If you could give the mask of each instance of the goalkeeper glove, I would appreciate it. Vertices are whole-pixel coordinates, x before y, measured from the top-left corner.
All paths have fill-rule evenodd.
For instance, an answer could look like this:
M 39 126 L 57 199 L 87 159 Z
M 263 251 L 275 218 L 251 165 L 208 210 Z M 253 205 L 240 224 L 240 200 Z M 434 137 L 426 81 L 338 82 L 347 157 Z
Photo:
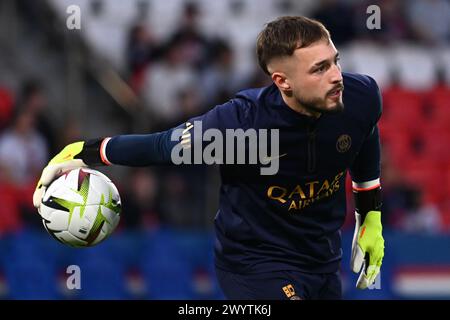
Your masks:
M 47 187 L 59 176 L 71 170 L 91 166 L 110 164 L 100 155 L 105 153 L 100 150 L 106 146 L 107 139 L 97 139 L 93 140 L 76 142 L 68 145 L 50 161 L 46 167 L 44 168 L 33 195 L 33 204 L 38 210 L 40 213 L 40 206 Z
M 352 271 L 356 273 L 361 272 L 357 282 L 356 287 L 360 289 L 365 289 L 371 285 L 372 285 L 380 271 L 384 254 L 384 240 L 382 235 L 381 212 L 379 211 L 370 211 L 369 210 L 361 226 L 361 214 L 355 213 L 356 220 L 352 246 L 351 267 Z

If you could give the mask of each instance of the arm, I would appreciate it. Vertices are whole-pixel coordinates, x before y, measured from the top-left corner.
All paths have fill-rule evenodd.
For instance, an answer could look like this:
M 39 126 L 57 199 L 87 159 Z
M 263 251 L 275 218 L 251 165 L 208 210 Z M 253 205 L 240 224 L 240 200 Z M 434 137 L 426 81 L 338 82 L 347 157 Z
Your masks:
M 375 87 L 373 91 L 372 104 L 370 111 L 374 114 L 372 123 L 370 125 L 370 130 L 366 137 L 358 155 L 353 164 L 350 170 L 352 178 L 353 191 L 356 209 L 355 216 L 356 221 L 352 247 L 351 267 L 354 273 L 361 273 L 357 282 L 357 287 L 364 290 L 374 282 L 380 270 L 384 253 L 384 240 L 382 235 L 381 212 L 380 160 L 380 147 L 379 134 L 377 123 L 381 115 L 381 99 L 378 88 L 373 80 L 372 80 Z
M 202 136 L 205 131 L 209 129 L 217 129 L 224 133 L 225 128 L 235 128 L 242 127 L 245 107 L 241 108 L 242 104 L 233 99 L 230 102 L 223 104 L 200 116 L 190 119 L 185 123 L 166 131 L 158 133 L 142 135 L 127 135 L 117 136 L 110 139 L 107 138 L 103 143 L 103 147 L 99 149 L 102 164 L 113 164 L 129 166 L 167 165 L 174 164 L 171 155 L 173 149 L 180 141 L 183 147 L 194 149 L 196 145 L 202 145 L 202 150 L 208 142 L 202 141 Z M 196 126 L 200 123 L 200 127 Z
M 171 135 L 174 129 L 170 129 L 170 130 L 158 133 L 142 135 L 122 135 L 111 138 L 106 138 L 104 142 L 105 146 L 99 150 L 101 159 L 104 164 L 109 165 L 114 164 L 128 166 L 138 166 L 159 165 L 172 164 L 171 159 L 171 150 L 179 141 L 171 141 Z
M 114 164 L 128 166 L 168 165 L 172 163 L 171 154 L 173 147 L 180 143 L 180 138 L 184 140 L 181 144 L 189 141 L 189 145 L 197 143 L 203 143 L 201 136 L 195 136 L 191 125 L 187 129 L 185 123 L 177 127 L 163 132 L 141 135 L 121 135 L 110 138 L 100 138 L 92 140 L 76 142 L 68 145 L 50 161 L 43 171 L 33 196 L 33 204 L 38 210 L 47 186 L 58 176 L 68 171 L 82 167 L 106 165 Z M 201 122 L 201 133 L 210 128 L 221 129 L 239 126 L 242 109 L 234 100 L 216 107 L 205 114 L 189 120 L 189 123 Z

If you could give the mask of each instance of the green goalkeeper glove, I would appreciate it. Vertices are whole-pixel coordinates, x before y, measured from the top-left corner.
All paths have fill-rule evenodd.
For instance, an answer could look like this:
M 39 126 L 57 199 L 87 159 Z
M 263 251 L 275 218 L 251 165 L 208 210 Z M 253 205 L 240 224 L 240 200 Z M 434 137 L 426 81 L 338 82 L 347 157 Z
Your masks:
M 352 271 L 356 273 L 361 272 L 357 282 L 356 287 L 360 289 L 365 289 L 371 285 L 372 285 L 380 271 L 384 254 L 384 240 L 382 235 L 381 212 L 379 211 L 369 211 L 361 225 L 361 214 L 355 213 L 356 222 L 352 246 L 351 267 Z
M 33 195 L 33 204 L 38 210 L 40 213 L 40 206 L 47 187 L 59 176 L 71 170 L 91 166 L 106 164 L 106 162 L 102 159 L 100 151 L 104 144 L 102 142 L 107 141 L 107 139 L 96 139 L 94 140 L 76 142 L 68 145 L 59 153 L 54 157 L 51 160 L 43 170 L 42 174 Z

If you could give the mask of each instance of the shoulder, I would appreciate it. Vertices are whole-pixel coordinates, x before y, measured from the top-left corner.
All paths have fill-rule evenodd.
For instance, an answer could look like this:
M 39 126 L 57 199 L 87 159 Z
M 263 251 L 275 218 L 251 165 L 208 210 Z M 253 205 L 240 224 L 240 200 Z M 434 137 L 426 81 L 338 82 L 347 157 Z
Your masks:
M 378 86 L 375 80 L 371 76 L 360 74 L 343 72 L 343 79 L 345 87 L 358 93 L 370 96 L 374 96 L 378 94 L 379 90 Z
M 382 113 L 382 102 L 380 90 L 375 80 L 371 76 L 353 73 L 343 73 L 344 89 L 344 104 L 349 106 L 351 108 L 355 105 L 357 110 L 363 114 L 365 118 L 369 116 L 376 124 Z
M 253 117 L 253 113 L 256 108 L 256 105 L 249 89 L 238 93 L 231 99 L 221 104 L 217 105 L 209 111 L 201 116 L 190 119 L 189 122 L 198 121 L 202 121 L 204 129 L 205 128 L 232 129 L 245 128 L 249 126 Z
M 268 96 L 271 91 L 271 86 L 267 87 L 255 88 L 243 90 L 236 93 L 234 97 L 227 102 L 214 108 L 213 111 L 220 119 L 221 123 L 225 124 L 229 128 L 233 126 L 236 127 L 245 128 L 251 126 L 257 112 L 258 108 L 267 103 Z
M 254 88 L 243 90 L 239 92 L 235 95 L 235 98 L 246 102 L 251 105 L 259 105 L 267 103 L 268 99 L 270 103 L 270 101 L 278 92 L 278 90 L 274 84 L 264 87 L 258 88 Z

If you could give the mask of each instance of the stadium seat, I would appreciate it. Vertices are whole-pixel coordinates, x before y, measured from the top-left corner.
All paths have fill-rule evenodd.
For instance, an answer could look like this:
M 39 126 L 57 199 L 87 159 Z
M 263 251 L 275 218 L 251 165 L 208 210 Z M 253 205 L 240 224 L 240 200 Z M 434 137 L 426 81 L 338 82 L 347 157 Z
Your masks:
M 448 199 L 445 199 L 447 200 L 438 204 L 439 208 L 439 210 L 441 213 L 441 218 L 444 226 L 443 227 L 443 228 L 447 233 L 450 232 L 450 203 Z M 447 185 L 447 195 L 448 193 L 449 188 L 450 189 Z
M 447 86 L 450 86 L 450 47 L 443 48 L 439 47 L 436 51 L 436 60 L 440 69 L 443 70 L 444 76 Z
M 59 299 L 56 283 L 56 257 L 50 253 L 44 251 L 42 247 L 40 246 L 43 234 L 36 233 L 35 231 L 26 229 L 12 234 L 5 239 L 6 243 L 4 270 L 7 283 L 9 289 L 8 294 L 8 299 Z
M 407 132 L 399 130 L 395 125 L 390 128 L 384 124 L 385 122 L 383 119 L 380 123 L 380 136 L 383 152 L 387 154 L 396 166 L 401 166 L 404 162 L 414 158 L 415 154 L 412 143 L 413 137 Z
M 428 119 L 429 123 L 429 127 L 433 127 L 444 131 L 450 132 L 450 106 L 441 105 L 438 107 L 436 107 L 431 110 L 430 111 L 430 118 Z
M 152 234 L 149 234 L 145 240 L 147 246 L 143 249 L 142 258 L 140 265 L 148 293 L 148 298 L 157 300 L 176 299 L 190 299 L 193 295 L 192 279 L 193 275 L 193 269 L 186 258 L 186 253 L 181 251 L 177 246 L 174 240 L 174 235 L 170 229 L 161 229 Z
M 448 205 L 444 205 L 439 207 L 440 213 L 441 211 L 441 216 L 444 227 L 442 228 L 445 229 L 448 233 L 450 230 L 450 209 Z
M 378 86 L 382 89 L 389 86 L 391 79 L 389 61 L 389 57 L 386 51 L 379 47 L 375 46 L 363 46 L 357 45 L 352 47 L 342 55 L 346 62 L 351 63 L 346 67 L 350 67 L 353 72 L 369 75 L 377 81 Z
M 450 164 L 448 164 L 447 167 L 444 172 L 445 177 L 446 181 L 445 186 L 446 192 L 445 190 L 446 197 L 445 201 L 448 205 L 450 210 L 450 174 Z
M 437 203 L 441 202 L 446 197 L 444 185 L 445 178 L 443 178 L 441 170 L 426 158 L 418 158 L 404 163 L 402 167 L 402 171 L 406 181 L 413 185 L 415 185 L 422 191 L 426 202 Z
M 3 234 L 7 232 L 14 231 L 18 230 L 21 225 L 21 218 L 20 214 L 18 197 L 17 188 L 9 184 L 0 183 L 0 200 L 2 204 L 0 208 L 0 234 Z
M 428 117 L 429 124 L 435 127 L 439 127 L 443 129 L 450 131 L 450 87 L 439 85 L 429 92 L 427 94 L 425 102 L 426 109 L 426 113 Z
M 89 5 L 91 1 L 89 0 L 77 0 L 75 4 L 74 2 L 75 1 L 69 0 L 49 0 L 50 4 L 62 15 L 66 15 L 66 11 L 69 6 L 74 4 L 80 7 L 82 13 L 83 12 L 89 12 Z
M 169 36 L 179 25 L 180 18 L 182 14 L 184 0 L 173 0 L 171 1 L 152 1 L 151 5 L 149 18 L 148 22 L 150 23 L 152 31 L 154 31 L 156 36 L 162 39 Z
M 411 132 L 417 132 L 421 130 L 421 126 L 425 125 L 423 109 L 423 99 L 424 97 L 420 92 L 408 90 L 397 86 L 393 86 L 383 91 L 383 120 L 395 125 L 398 130 L 405 130 Z
M 125 299 L 129 298 L 126 288 L 125 275 L 125 263 L 116 252 L 116 244 L 111 238 L 96 246 L 91 248 L 85 248 L 81 250 L 74 249 L 70 249 L 73 253 L 72 258 L 68 264 L 78 265 L 81 269 L 82 289 L 78 293 L 77 297 L 81 299 Z
M 450 86 L 443 84 L 439 84 L 431 89 L 430 91 L 426 93 L 426 104 L 429 105 L 434 108 L 441 107 L 443 106 L 447 108 L 450 108 Z
M 389 142 L 398 139 L 403 139 L 409 137 L 409 134 L 399 129 L 396 123 L 389 121 L 389 119 L 382 116 L 378 123 L 379 132 L 380 136 L 384 142 Z
M 86 30 L 85 37 L 98 54 L 108 59 L 108 61 L 118 69 L 123 68 L 125 64 L 125 60 L 123 53 L 126 47 L 127 35 L 125 28 L 123 26 L 119 26 L 112 23 L 106 23 L 102 20 L 92 19 L 86 22 Z
M 0 88 L 0 130 L 4 128 L 8 123 L 11 119 L 13 110 L 13 97 L 11 92 L 4 88 Z
M 214 237 L 209 233 L 199 231 L 177 230 L 167 228 L 163 228 L 152 233 L 148 234 L 145 240 L 146 245 L 143 251 L 140 267 L 147 289 L 149 299 L 222 299 L 223 295 L 218 285 L 214 269 L 213 248 Z
M 209 299 L 222 298 L 223 296 L 219 287 L 215 273 L 214 257 L 213 255 L 215 238 L 214 235 L 208 232 L 196 231 L 180 231 L 174 238 L 181 251 L 187 253 L 185 257 L 193 270 L 193 299 Z
M 432 164 L 436 166 L 445 165 L 450 162 L 450 148 L 446 147 L 446 146 L 450 140 L 450 132 L 449 128 L 435 127 L 431 126 L 426 128 L 420 136 L 422 145 L 421 152 L 421 156 L 430 160 Z
M 125 30 L 132 22 L 137 20 L 140 14 L 138 4 L 140 0 L 129 0 L 127 1 L 103 1 L 104 9 L 103 20 L 108 23 L 120 26 Z
M 436 82 L 436 77 L 437 63 L 431 53 L 423 48 L 416 46 L 409 46 L 400 46 L 392 50 L 390 57 L 393 68 L 396 68 L 398 80 L 401 86 L 407 89 L 421 91 L 430 89 Z

